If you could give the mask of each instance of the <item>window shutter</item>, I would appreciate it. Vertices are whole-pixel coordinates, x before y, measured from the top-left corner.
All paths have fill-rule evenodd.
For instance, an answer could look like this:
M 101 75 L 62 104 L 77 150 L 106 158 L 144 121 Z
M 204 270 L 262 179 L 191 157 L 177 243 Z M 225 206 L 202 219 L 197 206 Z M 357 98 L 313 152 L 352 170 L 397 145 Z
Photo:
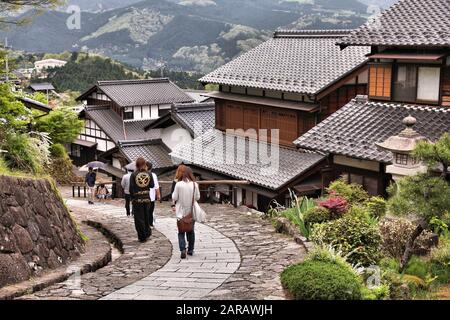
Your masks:
M 370 97 L 377 98 L 381 98 L 385 99 L 390 100 L 391 96 L 392 69 L 392 65 L 371 65 L 370 68 L 369 93 Z

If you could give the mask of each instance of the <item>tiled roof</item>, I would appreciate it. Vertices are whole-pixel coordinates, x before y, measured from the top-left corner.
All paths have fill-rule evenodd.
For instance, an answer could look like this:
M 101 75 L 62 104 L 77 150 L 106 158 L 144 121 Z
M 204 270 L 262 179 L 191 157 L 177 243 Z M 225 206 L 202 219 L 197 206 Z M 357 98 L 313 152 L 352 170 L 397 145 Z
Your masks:
M 44 112 L 48 112 L 52 111 L 52 108 L 46 104 L 40 102 L 36 100 L 28 98 L 29 97 L 20 97 L 18 98 L 26 107 L 31 108 L 37 109 Z
M 153 164 L 153 169 L 161 169 L 170 168 L 175 166 L 169 154 L 170 150 L 165 146 L 161 140 L 153 140 L 149 141 L 131 141 L 123 142 L 119 143 L 119 147 L 122 152 L 128 159 L 131 162 L 135 161 L 138 157 L 142 157 Z
M 363 64 L 368 60 L 365 55 L 370 52 L 370 47 L 350 47 L 342 50 L 335 44 L 341 37 L 349 32 L 344 30 L 298 31 L 292 30 L 280 31 L 275 32 L 274 37 L 202 78 L 201 82 L 263 89 L 306 94 L 316 94 Z
M 166 78 L 162 78 L 160 79 L 134 80 L 104 81 L 98 81 L 97 87 L 107 95 L 111 99 L 117 103 L 120 107 L 138 106 L 179 103 L 189 103 L 195 100 L 180 89 L 180 88 Z M 84 96 L 83 94 L 80 98 Z
M 417 123 L 413 129 L 433 142 L 438 139 L 445 132 L 450 132 L 450 108 L 391 103 L 371 102 L 364 101 L 362 97 L 358 97 L 339 110 L 294 142 L 298 147 L 315 150 L 362 159 L 388 163 L 392 161 L 391 153 L 377 149 L 375 143 L 383 142 L 392 135 L 396 135 L 405 128 L 401 120 L 410 115 L 417 119 Z
M 171 156 L 178 161 L 182 161 L 236 179 L 247 181 L 255 185 L 267 188 L 273 190 L 277 190 L 281 188 L 297 177 L 323 160 L 325 157 L 316 153 L 306 153 L 280 146 L 277 150 L 273 145 L 260 142 L 259 146 L 260 150 L 268 150 L 267 152 L 261 151 L 265 155 L 271 155 L 273 162 L 266 162 L 257 155 L 258 151 L 255 150 L 255 158 L 252 157 L 253 152 L 249 152 L 249 148 L 250 140 L 235 136 L 227 136 L 226 133 L 213 129 L 188 144 L 182 145 L 173 150 Z M 228 145 L 222 141 L 230 141 L 226 139 L 233 141 L 233 145 Z M 276 157 L 276 150 L 280 151 Z M 245 148 L 238 147 L 242 144 Z M 232 161 L 225 161 L 230 159 L 231 156 Z
M 370 21 L 354 31 L 348 36 L 338 41 L 340 45 L 361 46 L 371 45 L 376 46 L 417 46 L 446 47 L 450 46 L 450 0 L 401 0 L 380 16 Z
M 215 102 L 207 102 L 209 103 L 185 104 L 179 105 L 175 105 L 172 109 L 171 113 L 172 115 L 182 127 L 190 131 L 194 135 L 208 131 L 215 126 Z M 199 132 L 196 132 L 197 130 L 196 126 L 199 126 Z
M 128 140 L 141 140 L 156 139 L 160 138 L 160 130 L 156 129 L 144 131 L 144 128 L 150 124 L 153 120 L 122 121 L 121 117 L 115 112 L 108 107 L 101 107 L 86 107 L 85 111 L 89 118 L 95 121 L 100 128 L 116 143 L 119 141 Z
M 55 90 L 54 86 L 50 83 L 42 82 L 44 83 L 31 83 L 29 86 L 32 90 L 37 91 L 43 91 L 50 90 L 48 91 Z

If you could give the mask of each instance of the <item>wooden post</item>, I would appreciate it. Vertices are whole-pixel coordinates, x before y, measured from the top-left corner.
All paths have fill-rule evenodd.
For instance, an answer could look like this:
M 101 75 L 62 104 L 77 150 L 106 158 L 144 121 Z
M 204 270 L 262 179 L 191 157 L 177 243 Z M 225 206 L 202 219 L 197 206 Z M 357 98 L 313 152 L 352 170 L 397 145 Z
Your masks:
M 81 188 L 82 187 L 78 186 L 78 198 L 81 198 L 81 193 L 80 195 Z
M 160 199 L 160 203 L 163 203 L 162 195 L 163 193 L 162 194 L 162 189 L 161 185 L 159 189 L 160 191 L 160 196 L 161 194 Z
M 236 209 L 238 207 L 238 203 L 236 202 L 238 202 L 237 198 L 238 200 L 237 193 L 238 189 L 235 185 L 233 188 L 233 204 Z
M 209 186 L 208 188 L 209 200 L 210 204 L 214 204 L 214 190 L 215 190 L 214 186 Z
M 84 191 L 83 189 L 84 194 L 84 198 L 88 197 L 87 196 L 87 191 L 86 193 L 87 189 L 85 185 L 84 187 Z
M 75 185 L 72 185 L 72 197 L 75 198 Z

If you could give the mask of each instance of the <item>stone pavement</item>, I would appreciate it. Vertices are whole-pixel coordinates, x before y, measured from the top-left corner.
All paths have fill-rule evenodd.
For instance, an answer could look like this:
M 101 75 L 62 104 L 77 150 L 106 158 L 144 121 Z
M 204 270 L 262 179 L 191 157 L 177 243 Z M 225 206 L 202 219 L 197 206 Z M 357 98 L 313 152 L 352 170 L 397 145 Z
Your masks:
M 120 202 L 114 201 L 102 205 L 88 206 L 85 201 L 68 200 L 69 207 L 74 210 L 80 219 L 97 221 L 115 233 L 119 238 L 124 239 L 125 253 L 106 267 L 94 273 L 82 275 L 82 291 L 73 291 L 62 283 L 25 298 L 52 299 L 103 299 L 110 300 L 127 299 L 144 300 L 159 299 L 163 300 L 210 299 L 286 299 L 280 280 L 280 274 L 286 266 L 301 261 L 305 254 L 304 248 L 293 241 L 290 237 L 276 233 L 270 221 L 248 213 L 242 209 L 226 205 L 202 205 L 208 215 L 207 224 L 196 224 L 196 250 L 194 256 L 182 261 L 179 256 L 176 223 L 167 203 L 157 205 L 155 231 L 152 240 L 142 245 L 137 243 L 132 219 L 124 216 L 124 211 Z
M 161 218 L 156 221 L 155 227 L 171 241 L 174 249 L 170 260 L 165 266 L 148 277 L 109 295 L 103 298 L 109 300 L 169 300 L 202 299 L 219 286 L 237 270 L 240 264 L 240 254 L 233 241 L 227 238 L 212 228 L 201 224 L 196 224 L 196 243 L 194 256 L 189 257 L 185 260 L 180 260 L 180 252 L 178 248 L 178 241 L 176 219 L 172 218 Z
M 125 216 L 124 209 L 116 206 L 99 204 L 90 207 L 86 201 L 68 200 L 67 203 L 78 223 L 89 220 L 97 222 L 107 229 L 114 233 L 117 238 L 121 239 L 124 252 L 106 266 L 94 272 L 81 275 L 80 280 L 73 278 L 22 298 L 27 300 L 36 299 L 61 299 L 94 300 L 100 298 L 135 282 L 149 275 L 164 266 L 171 257 L 172 247 L 168 239 L 156 230 L 148 242 L 141 244 L 137 240 L 133 219 Z

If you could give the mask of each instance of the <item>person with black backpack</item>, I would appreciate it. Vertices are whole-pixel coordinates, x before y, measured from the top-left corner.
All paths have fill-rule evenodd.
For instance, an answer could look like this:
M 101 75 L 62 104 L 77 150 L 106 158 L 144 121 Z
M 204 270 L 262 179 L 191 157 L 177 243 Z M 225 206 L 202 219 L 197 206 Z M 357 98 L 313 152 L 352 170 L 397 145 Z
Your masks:
M 139 242 L 146 242 L 151 235 L 152 234 L 149 222 L 149 215 L 151 203 L 150 196 L 150 189 L 154 187 L 154 181 L 152 175 L 148 170 L 145 159 L 139 157 L 136 161 L 136 171 L 130 176 L 130 185 L 129 189 L 132 202 L 132 211 L 134 216 L 135 226 L 138 236 Z

